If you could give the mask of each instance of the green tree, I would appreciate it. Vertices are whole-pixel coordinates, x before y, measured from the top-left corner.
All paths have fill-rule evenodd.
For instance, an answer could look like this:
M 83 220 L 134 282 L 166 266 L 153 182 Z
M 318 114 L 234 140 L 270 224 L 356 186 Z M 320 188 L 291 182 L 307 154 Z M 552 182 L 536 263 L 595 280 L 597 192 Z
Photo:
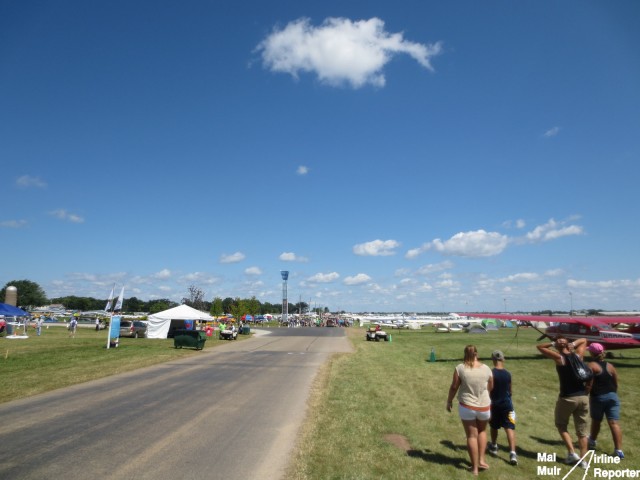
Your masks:
M 234 301 L 234 299 L 227 297 L 222 301 L 223 311 L 225 313 L 230 313 L 231 311 L 231 306 L 233 305 Z
M 140 300 L 136 297 L 131 297 L 125 301 L 127 307 L 127 311 L 132 312 L 139 312 L 144 311 L 144 302 Z M 105 303 L 106 305 L 106 300 Z
M 211 310 L 210 308 L 210 313 L 212 316 L 217 317 L 221 316 L 225 313 L 223 307 L 223 303 L 222 298 L 219 297 L 215 297 L 212 303 Z
M 246 302 L 238 297 L 237 296 L 230 308 L 230 313 L 233 315 L 238 323 L 246 313 L 248 313 Z
M 0 292 L 0 299 L 4 302 L 7 286 L 13 286 L 17 288 L 17 302 L 18 306 L 31 307 L 37 307 L 46 305 L 48 302 L 45 292 L 37 283 L 29 280 L 12 280 L 6 284 L 4 288 Z
M 168 299 L 157 299 L 148 302 L 147 309 L 151 315 L 152 314 L 156 313 L 178 306 L 178 304 Z
M 247 313 L 254 316 L 260 314 L 261 308 L 261 303 L 257 300 L 255 296 L 253 296 L 249 299 L 244 301 L 246 305 L 247 311 Z

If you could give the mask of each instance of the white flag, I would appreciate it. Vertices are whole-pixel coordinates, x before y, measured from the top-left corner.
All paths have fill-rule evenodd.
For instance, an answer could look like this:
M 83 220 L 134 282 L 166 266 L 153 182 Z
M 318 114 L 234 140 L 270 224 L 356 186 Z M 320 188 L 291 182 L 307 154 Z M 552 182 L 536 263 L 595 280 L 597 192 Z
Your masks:
M 109 311 L 111 307 L 114 296 L 114 295 L 115 283 L 108 298 L 107 305 L 106 303 L 105 311 Z
M 124 286 L 123 286 L 120 293 L 113 311 L 117 311 L 122 309 L 123 300 L 124 294 Z

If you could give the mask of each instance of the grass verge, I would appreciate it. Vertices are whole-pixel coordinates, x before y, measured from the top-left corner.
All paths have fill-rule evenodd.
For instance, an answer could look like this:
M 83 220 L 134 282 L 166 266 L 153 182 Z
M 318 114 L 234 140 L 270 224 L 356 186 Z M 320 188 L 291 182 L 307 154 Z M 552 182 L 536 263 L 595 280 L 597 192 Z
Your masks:
M 143 339 L 121 338 L 119 347 L 106 349 L 107 333 L 104 329 L 98 332 L 91 328 L 79 328 L 74 338 L 70 338 L 67 329 L 61 326 L 52 326 L 48 328 L 43 328 L 41 336 L 36 336 L 35 331 L 29 330 L 29 339 L 14 339 L 0 338 L 0 402 L 5 402 L 108 376 L 192 355 L 202 353 L 189 348 L 178 349 L 174 348 L 172 339 Z M 224 342 L 213 336 L 205 341 L 205 349 L 211 348 Z
M 293 462 L 287 474 L 287 480 L 368 479 L 446 479 L 469 478 L 465 435 L 456 410 L 446 413 L 445 404 L 454 367 L 461 362 L 464 346 L 470 343 L 477 345 L 481 357 L 491 366 L 490 353 L 498 348 L 506 354 L 506 366 L 513 376 L 514 403 L 517 414 L 517 435 L 519 466 L 509 465 L 504 431 L 499 434 L 500 451 L 497 457 L 487 456 L 490 470 L 480 473 L 481 477 L 496 479 L 562 478 L 570 469 L 559 461 L 567 455 L 553 423 L 553 412 L 558 390 L 558 381 L 553 362 L 537 355 L 535 344 L 538 333 L 530 329 L 506 329 L 482 335 L 434 333 L 430 331 L 393 331 L 391 342 L 365 342 L 363 329 L 348 329 L 356 353 L 336 355 L 318 377 L 310 402 L 307 420 L 302 430 Z M 621 424 L 624 435 L 624 449 L 627 456 L 621 465 L 592 465 L 588 478 L 596 478 L 593 474 L 596 467 L 608 469 L 640 468 L 635 452 L 640 442 L 640 433 L 637 428 L 640 409 L 636 400 L 640 384 L 640 350 L 626 350 L 623 357 L 612 360 L 621 378 L 620 395 L 623 401 Z M 613 446 L 608 428 L 603 421 L 597 453 L 612 453 Z M 557 453 L 558 462 L 541 462 L 538 453 Z M 560 467 L 561 475 L 546 476 L 540 467 Z M 576 471 L 566 478 L 583 478 L 584 470 Z M 432 346 L 436 353 L 436 362 L 429 361 Z

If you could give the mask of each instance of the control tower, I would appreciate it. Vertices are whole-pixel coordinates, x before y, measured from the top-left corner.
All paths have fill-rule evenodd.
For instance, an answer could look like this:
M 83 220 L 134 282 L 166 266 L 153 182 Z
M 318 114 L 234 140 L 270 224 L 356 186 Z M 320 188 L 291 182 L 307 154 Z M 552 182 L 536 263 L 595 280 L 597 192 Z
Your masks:
M 283 282 L 282 287 L 282 322 L 288 324 L 288 302 L 287 283 L 288 279 L 289 271 L 280 271 Z

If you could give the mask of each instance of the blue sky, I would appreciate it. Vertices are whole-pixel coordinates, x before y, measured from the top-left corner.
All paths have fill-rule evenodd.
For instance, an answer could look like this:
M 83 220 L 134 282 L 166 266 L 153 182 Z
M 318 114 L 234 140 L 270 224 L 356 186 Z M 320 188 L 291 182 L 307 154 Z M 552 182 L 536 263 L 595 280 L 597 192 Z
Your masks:
M 107 298 L 113 284 L 125 287 L 125 297 L 181 299 L 194 284 L 208 297 L 250 297 L 278 304 L 281 298 L 280 270 L 289 270 L 289 301 L 352 311 L 430 311 L 574 309 L 640 309 L 639 199 L 640 107 L 640 4 L 636 1 L 456 1 L 245 2 L 241 1 L 78 1 L 26 1 L 0 3 L 0 184 L 4 195 L 0 218 L 0 284 L 24 278 L 40 283 L 49 297 L 72 295 Z

